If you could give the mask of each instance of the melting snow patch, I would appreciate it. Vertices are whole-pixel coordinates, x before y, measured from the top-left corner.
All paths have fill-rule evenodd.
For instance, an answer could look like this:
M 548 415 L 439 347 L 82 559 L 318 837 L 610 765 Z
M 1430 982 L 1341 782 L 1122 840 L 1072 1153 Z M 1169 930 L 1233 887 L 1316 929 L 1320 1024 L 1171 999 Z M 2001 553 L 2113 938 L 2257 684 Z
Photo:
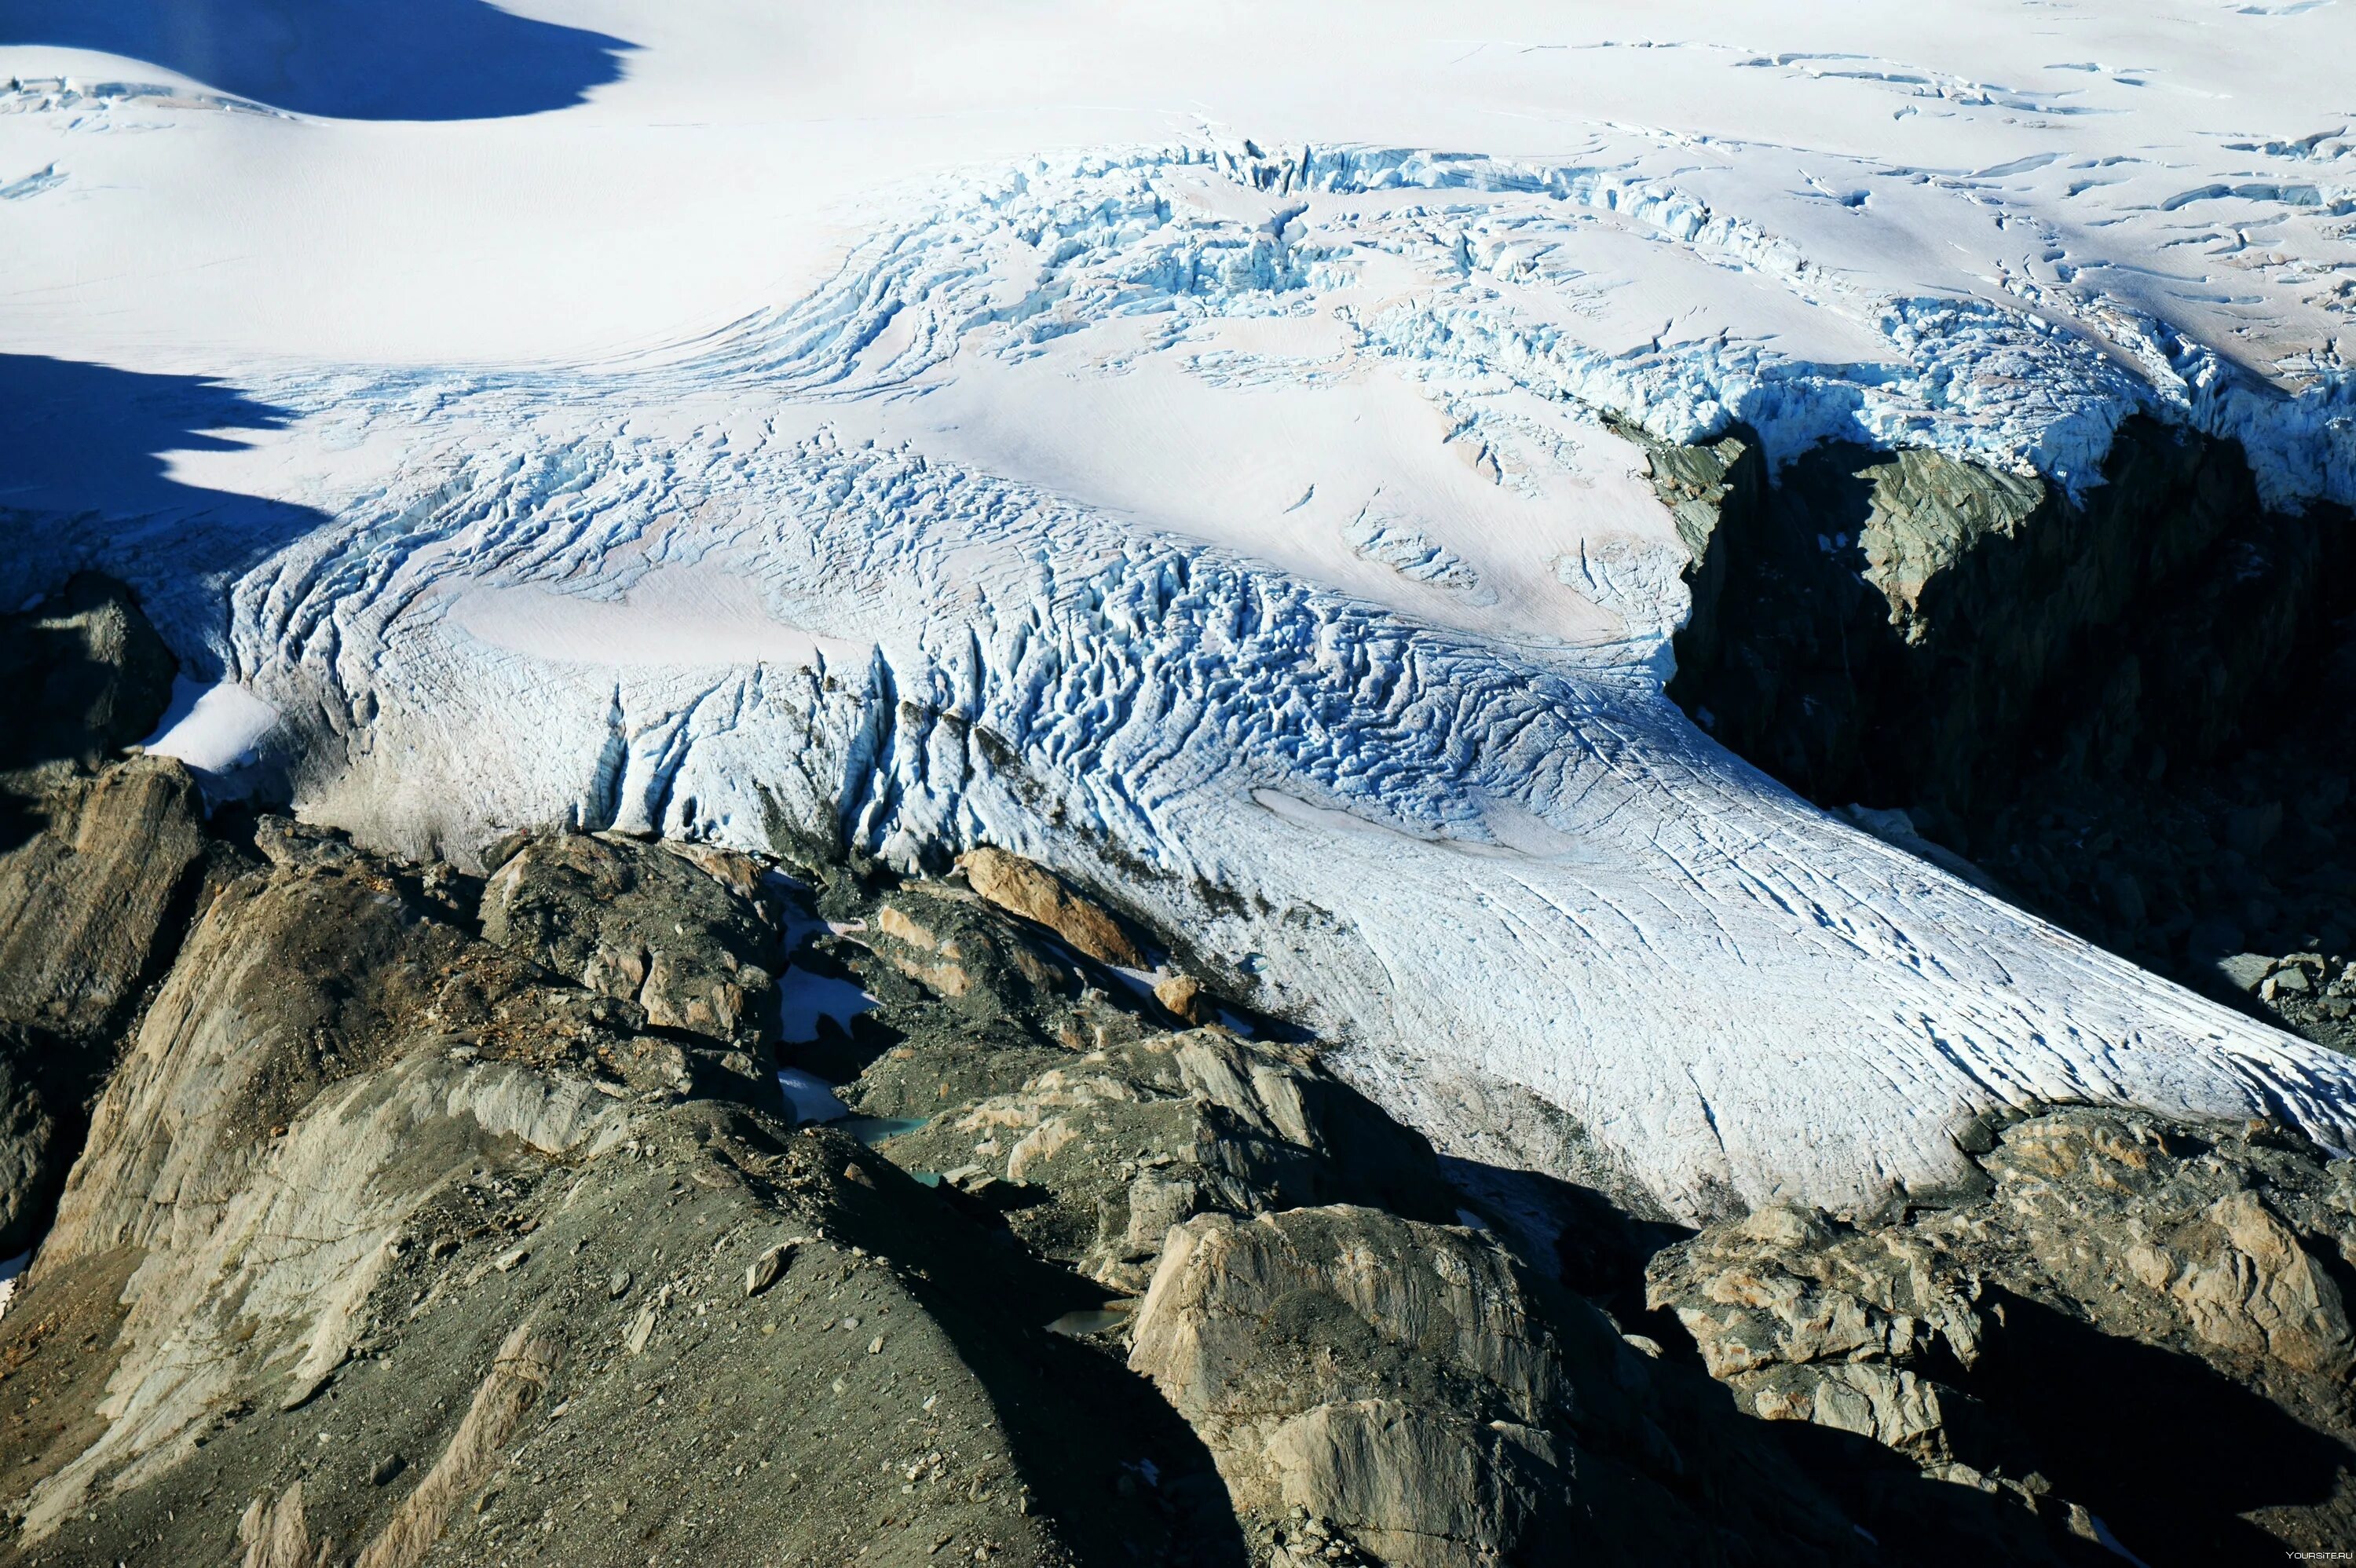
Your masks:
M 148 754 L 177 758 L 211 781 L 220 781 L 257 762 L 262 742 L 281 720 L 279 710 L 241 686 L 226 682 L 208 686 L 183 677 L 175 677 L 171 702 L 155 734 L 144 745 Z
M 799 1068 L 783 1068 L 777 1073 L 779 1084 L 788 1104 L 798 1121 L 821 1123 L 840 1120 L 850 1115 L 850 1108 L 835 1095 L 830 1085 L 812 1073 Z
M 823 1018 L 847 1027 L 852 1018 L 877 1006 L 876 1000 L 853 982 L 788 966 L 778 987 L 778 1038 L 789 1045 L 817 1040 L 819 1021 Z

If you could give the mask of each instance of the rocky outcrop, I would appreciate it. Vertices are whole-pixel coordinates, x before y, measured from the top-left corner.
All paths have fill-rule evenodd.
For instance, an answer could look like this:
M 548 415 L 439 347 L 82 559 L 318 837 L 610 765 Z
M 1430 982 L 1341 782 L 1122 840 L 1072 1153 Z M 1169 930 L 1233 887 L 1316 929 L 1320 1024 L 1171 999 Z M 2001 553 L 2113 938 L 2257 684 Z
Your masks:
M 1172 1226 L 1205 1211 L 1243 1216 L 1355 1199 L 1424 1217 L 1451 1218 L 1453 1209 L 1430 1147 L 1315 1064 L 1308 1053 L 1245 1040 L 1221 1029 L 1152 1034 L 1072 1052 L 1016 1087 L 944 1114 L 882 1146 L 895 1162 L 929 1172 L 1002 1210 L 1012 1231 L 1037 1250 L 1119 1290 L 1143 1290 Z M 893 1079 L 922 1069 L 921 1056 L 891 1063 Z M 862 1083 L 845 1090 L 855 1104 L 869 1105 Z
M 62 1146 L 66 1136 L 37 1081 L 31 1065 L 40 1049 L 21 1030 L 0 1028 L 0 1257 L 14 1258 L 27 1251 L 39 1232 L 46 1204 L 63 1177 L 67 1159 Z
M 74 576 L 59 593 L 27 612 L 0 617 L 0 689 L 9 693 L 10 721 L 0 729 L 0 787 L 14 793 L 35 793 L 74 770 L 96 769 L 152 732 L 168 706 L 177 663 L 124 585 L 93 572 Z
M 1922 451 L 1827 446 L 1794 457 L 1772 488 L 1697 489 L 1687 472 L 1718 449 L 1655 459 L 1655 485 L 1674 508 L 1717 515 L 1714 526 L 1692 525 L 1741 591 L 1697 595 L 1694 623 L 1679 638 L 1675 697 L 1719 739 L 1818 801 L 1933 809 L 1965 819 L 2004 804 L 2063 712 L 2088 727 L 2077 743 L 2116 768 L 2156 743 L 2188 758 L 2211 755 L 2240 722 L 2239 704 L 2256 690 L 2318 606 L 2334 528 L 2266 514 L 2237 449 L 2133 420 L 2115 437 L 2102 485 L 2074 500 L 2045 482 Z
M 1220 1550 L 1215 1480 L 1192 1435 L 1107 1356 L 1039 1327 L 1099 1294 L 1020 1252 L 839 1133 L 788 1130 L 769 1079 L 723 1040 L 653 1025 L 640 1001 L 599 991 L 467 930 L 462 878 L 362 853 L 337 837 L 264 819 L 254 856 L 210 900 L 102 1101 L 56 1222 L 0 1328 L 0 1374 L 19 1418 L 0 1423 L 0 1467 L 23 1557 L 101 1563 L 166 1551 L 171 1561 L 475 1563 L 525 1549 L 586 1564 L 689 1552 L 719 1563 L 838 1555 L 888 1539 L 915 1557 L 1054 1563 L 1185 1539 L 1170 1561 Z M 661 863 L 712 875 L 653 845 L 605 908 L 543 901 L 541 933 L 555 954 L 648 925 L 642 894 L 681 907 Z M 721 973 L 718 950 L 684 973 Z
M 1245 1221 L 1204 1215 L 1177 1229 L 1137 1318 L 1130 1364 L 1152 1378 L 1207 1444 L 1269 1563 L 1371 1562 L 1421 1568 L 1576 1561 L 1723 1561 L 1727 1542 L 1672 1487 L 1691 1462 L 1714 1458 L 1707 1435 L 1687 1423 L 1687 1455 L 1653 1417 L 1655 1369 L 1591 1307 L 1547 1291 L 1480 1232 L 1348 1207 L 1297 1210 Z M 1790 1473 L 1751 1495 L 1739 1466 L 1717 1468 L 1730 1500 L 1763 1503 L 1783 1531 L 1783 1551 L 1838 1560 L 1857 1548 L 1842 1521 Z
M 704 845 L 680 849 L 615 835 L 558 833 L 530 836 L 511 846 L 487 880 L 482 898 L 482 928 L 488 940 L 522 954 L 595 992 L 633 1002 L 643 1008 L 649 1024 L 744 1046 L 759 1041 L 765 1012 L 774 1007 L 775 919 L 760 891 L 760 869 L 744 857 Z
M 1904 1456 L 1931 1477 L 2006 1499 L 2060 1538 L 2115 1539 L 2147 1563 L 2262 1559 L 2345 1540 L 2355 1522 L 2356 1433 L 2350 1392 L 2356 1352 L 2342 1282 L 2356 1277 L 2356 1170 L 2265 1125 L 2190 1127 L 2124 1113 L 2062 1110 L 2005 1127 L 1977 1158 L 1987 1189 L 1966 1201 L 1867 1223 L 1779 1206 L 1713 1228 L 1654 1260 L 1649 1288 L 1750 1413 L 1846 1432 Z
M 1077 985 L 1074 969 L 1015 923 L 993 912 L 974 895 L 948 883 L 924 883 L 900 889 L 874 907 L 863 945 L 904 976 L 974 1021 L 1005 1020 L 1038 1026 L 1055 1019 Z
M 0 727 L 0 1259 L 16 1255 L 36 1240 L 83 1132 L 85 1107 L 112 1062 L 121 1031 L 176 946 L 207 851 L 197 784 L 179 763 L 161 760 L 112 761 L 124 745 L 149 732 L 168 699 L 175 664 L 124 589 L 100 577 L 82 575 L 46 605 L 0 620 L 0 677 L 12 699 L 8 721 Z
M 1205 1211 L 1240 1216 L 1344 1200 L 1376 1204 L 1418 1218 L 1451 1219 L 1457 1207 L 1430 1146 L 1325 1070 L 1312 1048 L 1244 1037 L 1224 1024 L 1174 1030 L 1181 997 L 1166 979 L 1151 999 L 1128 981 L 1035 937 L 1034 923 L 951 882 L 926 880 L 881 891 L 813 945 L 816 958 L 857 978 L 882 1004 L 861 1020 L 873 1048 L 862 1053 L 826 1040 L 796 1051 L 798 1064 L 837 1080 L 841 1099 L 877 1125 L 878 1148 L 895 1162 L 962 1194 L 1033 1249 L 1119 1291 L 1143 1290 L 1171 1226 Z
M 1645 452 L 1650 477 L 1689 557 L 1684 577 L 1692 601 L 1687 624 L 1676 643 L 1680 667 L 1712 669 L 1719 660 L 1719 599 L 1728 580 L 1730 555 L 1750 542 L 1743 537 L 1762 507 L 1768 483 L 1767 464 L 1756 437 L 1730 435 L 1707 443 L 1685 445 L 1659 441 L 1636 425 L 1614 424 L 1614 430 Z
M 2356 1054 L 2356 965 L 2336 955 L 2353 945 L 2344 926 L 2326 926 L 2334 937 L 2332 956 L 2318 951 L 2295 952 L 2274 957 L 2263 954 L 2235 953 L 2218 959 L 2212 967 L 2215 978 L 2242 994 L 2286 1029 L 2345 1052 Z
M 134 760 L 92 776 L 66 774 L 34 805 L 39 830 L 0 854 L 0 1257 L 15 1256 L 37 1238 L 81 1137 L 85 1107 L 112 1061 L 119 1031 L 175 945 L 206 850 L 194 781 L 177 763 Z
M 41 831 L 0 856 L 0 1018 L 75 1041 L 98 1039 L 120 1025 L 141 987 L 152 978 L 187 884 L 204 851 L 200 803 L 192 776 L 176 761 L 138 759 L 91 776 L 70 777 L 38 801 Z

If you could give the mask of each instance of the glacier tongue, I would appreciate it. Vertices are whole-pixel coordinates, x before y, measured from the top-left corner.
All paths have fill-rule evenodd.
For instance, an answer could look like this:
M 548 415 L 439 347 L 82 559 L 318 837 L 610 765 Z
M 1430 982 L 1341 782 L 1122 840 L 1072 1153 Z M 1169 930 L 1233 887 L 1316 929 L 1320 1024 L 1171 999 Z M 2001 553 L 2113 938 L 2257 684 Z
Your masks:
M 375 605 L 425 599 L 401 567 L 367 600 L 297 607 L 238 627 L 255 686 L 349 750 L 308 786 L 305 810 L 390 839 L 471 845 L 504 824 L 553 816 L 762 844 L 772 821 L 914 864 L 928 847 L 996 842 L 1122 887 L 1150 912 L 1262 981 L 1262 999 L 1348 1042 L 1344 1061 L 1360 1083 L 1461 1150 L 1508 1160 L 1592 1159 L 1687 1214 L 1785 1195 L 1854 1201 L 1892 1180 L 1929 1186 L 1959 1169 L 1951 1133 L 1982 1110 L 2058 1102 L 2129 1102 L 2186 1112 L 2282 1115 L 2341 1145 L 2356 1066 L 2219 1010 L 1820 815 L 1697 735 L 1641 673 L 1533 660 L 1258 570 L 1223 551 L 1142 535 L 1055 499 L 897 450 L 814 438 L 761 469 L 762 514 L 645 551 L 694 560 L 618 569 L 644 592 L 665 574 L 725 570 L 813 635 L 804 659 L 705 665 L 684 630 L 675 667 L 618 667 L 519 654 L 432 613 L 369 624 Z M 1517 1084 L 1570 1116 L 1593 1147 L 1559 1147 Z M 303 663 L 296 624 L 340 624 L 335 662 Z M 613 568 L 586 563 L 567 585 L 594 605 Z
M 2197 999 L 1823 816 L 1698 735 L 1660 694 L 1684 549 L 1596 407 L 1687 440 L 1741 417 L 1784 450 L 1829 434 L 1923 443 L 2083 480 L 2126 414 L 2155 407 L 2227 429 L 2260 417 L 2179 365 L 2166 382 L 2011 305 L 1875 293 L 1655 178 L 1405 151 L 1184 146 L 1042 161 L 905 196 L 823 287 L 688 350 L 619 369 L 279 373 L 261 394 L 300 418 L 240 474 L 324 521 L 229 571 L 226 628 L 187 576 L 240 513 L 224 499 L 193 529 L 80 521 L 87 555 L 147 588 L 169 633 L 278 713 L 299 807 L 384 843 L 463 855 L 505 827 L 555 818 L 764 846 L 780 832 L 851 844 L 907 868 L 988 841 L 1104 880 L 1334 1040 L 1356 1082 L 1461 1153 L 1641 1185 L 1684 1217 L 1785 1197 L 1840 1205 L 1960 1177 L 1959 1126 L 1987 1110 L 2081 1101 L 2286 1120 L 2348 1147 L 2356 1066 Z M 1641 272 L 1701 283 L 1732 271 L 1859 352 L 1837 365 L 1725 333 L 1667 342 L 1620 298 Z M 2282 485 L 2344 495 L 2347 462 L 2330 447 L 2292 475 L 2297 399 L 2265 404 Z

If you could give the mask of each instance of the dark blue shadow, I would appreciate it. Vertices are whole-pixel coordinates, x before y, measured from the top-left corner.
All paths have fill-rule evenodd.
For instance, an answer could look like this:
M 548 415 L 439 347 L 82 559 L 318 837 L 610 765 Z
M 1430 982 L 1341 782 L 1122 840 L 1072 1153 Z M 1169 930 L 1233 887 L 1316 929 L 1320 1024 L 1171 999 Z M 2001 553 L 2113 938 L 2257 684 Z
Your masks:
M 237 97 L 305 115 L 369 120 L 444 121 L 522 115 L 567 107 L 621 75 L 621 55 L 635 46 L 605 35 L 519 16 L 484 0 L 0 0 L 0 46 L 46 45 L 102 51 L 153 63 Z
M 78 570 L 101 570 L 134 586 L 158 628 L 185 658 L 207 644 L 226 618 L 223 590 L 230 580 L 332 519 L 316 509 L 188 485 L 168 475 L 166 453 L 235 450 L 247 443 L 234 432 L 280 429 L 292 416 L 218 381 L 201 377 L 147 374 L 35 356 L 0 355 L 0 610 L 11 610 L 56 588 Z

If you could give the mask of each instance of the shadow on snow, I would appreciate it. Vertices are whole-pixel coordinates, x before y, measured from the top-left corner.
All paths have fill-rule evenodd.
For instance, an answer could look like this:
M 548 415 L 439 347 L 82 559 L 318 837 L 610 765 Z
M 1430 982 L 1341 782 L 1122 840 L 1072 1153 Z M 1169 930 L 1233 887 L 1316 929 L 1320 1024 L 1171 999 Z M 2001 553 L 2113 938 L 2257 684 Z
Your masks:
M 224 614 L 223 584 L 295 539 L 329 523 L 328 514 L 306 507 L 187 484 L 169 473 L 169 454 L 237 450 L 249 443 L 235 432 L 281 429 L 292 415 L 219 381 L 202 377 L 141 373 L 37 356 L 0 355 L 0 611 L 13 611 L 54 590 L 77 571 L 99 570 L 134 584 L 155 624 L 184 658 Z
M 603 34 L 525 17 L 480 0 L 0 0 L 0 46 L 45 45 L 101 51 L 152 63 L 221 91 L 284 111 L 310 115 L 363 120 L 441 121 L 517 116 L 568 107 L 622 75 L 621 56 L 636 46 Z

